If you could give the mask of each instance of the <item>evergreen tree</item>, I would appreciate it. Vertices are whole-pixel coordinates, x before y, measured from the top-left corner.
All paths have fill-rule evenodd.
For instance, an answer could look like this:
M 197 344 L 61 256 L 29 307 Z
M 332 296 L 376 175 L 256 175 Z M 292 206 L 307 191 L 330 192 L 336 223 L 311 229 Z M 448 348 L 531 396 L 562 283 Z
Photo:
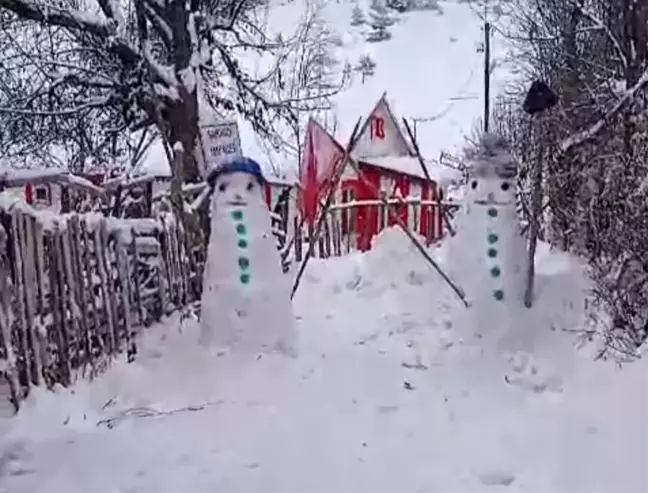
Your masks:
M 376 42 L 387 40 L 391 38 L 391 34 L 387 28 L 395 22 L 390 16 L 387 8 L 381 0 L 372 0 L 369 13 L 372 30 L 367 37 L 367 41 Z
M 361 56 L 355 69 L 362 74 L 362 83 L 364 83 L 366 77 L 374 75 L 376 66 L 376 64 L 370 56 L 369 54 L 364 54 L 366 55 Z
M 365 19 L 364 14 L 362 10 L 357 3 L 356 3 L 353 8 L 351 16 L 351 25 L 354 26 L 358 26 L 363 24 L 366 22 Z

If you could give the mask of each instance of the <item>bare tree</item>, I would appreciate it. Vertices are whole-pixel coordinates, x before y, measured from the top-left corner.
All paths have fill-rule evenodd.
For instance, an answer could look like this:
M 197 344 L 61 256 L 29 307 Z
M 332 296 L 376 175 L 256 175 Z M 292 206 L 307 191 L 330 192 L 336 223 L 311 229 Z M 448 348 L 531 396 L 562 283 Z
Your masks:
M 337 57 L 336 50 L 341 44 L 340 36 L 323 21 L 321 6 L 315 6 L 312 10 L 308 10 L 293 41 L 294 49 L 288 57 L 280 71 L 281 83 L 276 86 L 276 99 L 292 102 L 296 109 L 286 123 L 276 122 L 288 130 L 290 141 L 282 141 L 282 145 L 297 162 L 301 161 L 304 133 L 309 116 L 317 118 L 327 127 L 327 122 L 335 120 L 333 99 L 350 81 L 349 71 Z
M 81 164 L 87 154 L 103 157 L 125 151 L 128 147 L 125 135 L 135 130 L 155 126 L 166 140 L 168 151 L 181 150 L 182 161 L 173 171 L 177 179 L 193 181 L 202 176 L 200 153 L 195 153 L 199 122 L 199 91 L 223 115 L 239 113 L 246 117 L 262 137 L 276 137 L 275 121 L 291 122 L 302 108 L 300 99 L 281 99 L 282 93 L 273 90 L 280 82 L 282 66 L 297 46 L 292 38 L 282 43 L 268 39 L 256 20 L 256 3 L 246 0 L 61 0 L 53 2 L 30 0 L 0 0 L 0 47 L 0 126 L 3 130 L 0 142 L 14 157 L 37 152 L 55 154 L 63 149 Z M 254 74 L 240 60 L 245 53 L 274 60 L 262 73 Z

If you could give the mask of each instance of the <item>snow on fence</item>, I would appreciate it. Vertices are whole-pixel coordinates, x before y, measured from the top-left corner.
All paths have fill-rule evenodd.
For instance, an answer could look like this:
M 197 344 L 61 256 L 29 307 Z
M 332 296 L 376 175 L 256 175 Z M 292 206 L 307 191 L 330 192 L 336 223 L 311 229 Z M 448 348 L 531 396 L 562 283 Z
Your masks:
M 93 376 L 107 366 L 112 355 L 125 352 L 131 360 L 137 351 L 135 336 L 139 328 L 149 325 L 171 311 L 197 299 L 200 289 L 200 268 L 193 254 L 188 254 L 181 225 L 169 213 L 157 219 L 128 219 L 106 218 L 99 214 L 46 215 L 21 204 L 4 207 L 0 204 L 0 366 L 0 399 L 8 392 L 16 412 L 32 386 L 70 385 L 80 376 Z
M 383 202 L 378 199 L 331 204 L 314 252 L 314 257 L 327 258 L 333 256 L 341 256 L 357 249 L 358 239 L 363 236 L 368 240 L 364 243 L 370 244 L 374 235 L 393 223 L 389 218 L 389 212 Z M 450 220 L 459 208 L 459 204 L 448 202 L 440 203 L 433 200 L 422 200 L 417 197 L 409 197 L 402 199 L 386 199 L 393 212 L 411 218 L 421 218 L 427 214 L 427 225 L 433 225 L 439 215 L 439 207 L 443 208 L 444 212 Z M 295 217 L 294 257 L 297 262 L 301 261 L 308 248 L 308 233 L 304 225 L 300 228 L 301 218 Z M 442 232 L 431 226 L 425 229 L 425 241 L 426 247 L 443 238 Z M 370 221 L 358 221 L 361 212 L 366 217 L 374 217 L 380 223 L 375 225 Z M 414 232 L 419 230 L 419 223 L 409 224 L 405 223 Z

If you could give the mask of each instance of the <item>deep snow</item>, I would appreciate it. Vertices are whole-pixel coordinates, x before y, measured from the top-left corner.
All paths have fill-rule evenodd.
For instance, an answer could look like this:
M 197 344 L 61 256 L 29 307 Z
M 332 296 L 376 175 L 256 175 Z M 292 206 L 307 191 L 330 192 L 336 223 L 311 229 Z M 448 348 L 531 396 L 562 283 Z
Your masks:
M 589 353 L 572 348 L 573 335 L 561 331 L 579 326 L 584 284 L 581 266 L 567 255 L 540 249 L 538 317 L 520 327 L 536 333 L 533 356 L 518 355 L 510 362 L 488 338 L 463 341 L 447 321 L 455 299 L 402 234 L 391 228 L 379 236 L 374 251 L 326 260 L 312 260 L 295 302 L 302 350 L 297 360 L 269 357 L 246 361 L 217 356 L 197 347 L 198 324 L 173 317 L 143 333 L 142 352 L 135 363 L 116 362 L 111 370 L 92 383 L 80 382 L 73 391 L 41 392 L 31 398 L 3 438 L 0 453 L 0 492 L 81 491 L 85 492 L 242 491 L 362 492 L 467 491 L 637 492 L 648 490 L 648 359 L 627 365 L 621 371 L 613 363 L 593 362 Z

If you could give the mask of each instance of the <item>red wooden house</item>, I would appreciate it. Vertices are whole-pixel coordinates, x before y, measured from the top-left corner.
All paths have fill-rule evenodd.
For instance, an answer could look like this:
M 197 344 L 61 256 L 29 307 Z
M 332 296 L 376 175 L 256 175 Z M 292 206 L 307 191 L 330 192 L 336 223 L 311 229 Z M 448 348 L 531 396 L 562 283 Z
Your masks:
M 442 191 L 435 179 L 434 170 L 427 166 L 428 171 L 433 181 L 428 181 L 417 157 L 411 147 L 389 106 L 384 93 L 360 129 L 357 143 L 351 155 L 364 176 L 363 180 L 359 179 L 352 167 L 347 165 L 342 177 L 339 189 L 336 193 L 336 203 L 341 204 L 357 201 L 374 201 L 373 205 L 359 205 L 353 208 L 342 209 L 341 218 L 343 234 L 348 234 L 351 227 L 355 230 L 356 248 L 366 252 L 371 246 L 371 240 L 380 231 L 396 222 L 390 214 L 377 204 L 376 190 L 388 198 L 402 197 L 410 205 L 396 205 L 391 209 L 397 211 L 401 220 L 412 230 L 434 242 L 443 236 L 443 224 L 440 206 L 425 203 L 440 201 L 442 197 Z M 350 211 L 355 211 L 354 224 L 350 227 Z

